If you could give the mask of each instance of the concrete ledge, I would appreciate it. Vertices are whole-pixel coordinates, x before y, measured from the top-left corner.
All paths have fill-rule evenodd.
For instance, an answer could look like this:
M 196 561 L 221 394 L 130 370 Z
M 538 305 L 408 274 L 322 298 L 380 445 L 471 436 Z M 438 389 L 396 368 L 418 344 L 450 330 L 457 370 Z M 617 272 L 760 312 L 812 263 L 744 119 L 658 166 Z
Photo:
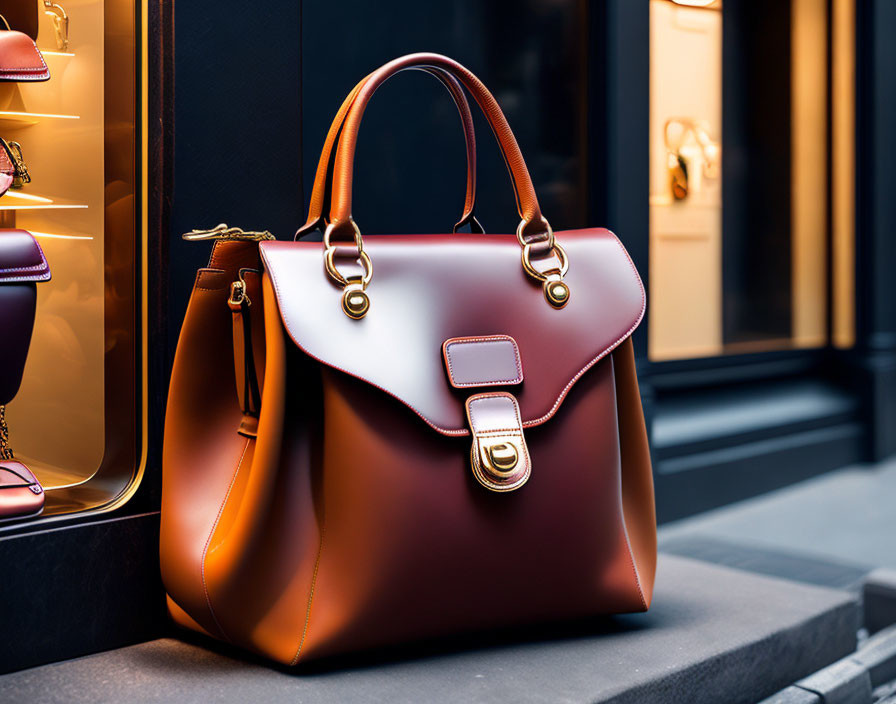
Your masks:
M 0 676 L 0 701 L 85 702 L 108 701 L 249 702 L 408 702 L 603 702 L 648 704 L 721 702 L 750 704 L 772 694 L 854 651 L 859 612 L 856 597 L 849 593 L 765 577 L 674 556 L 661 556 L 654 606 L 650 613 L 548 628 L 528 629 L 511 634 L 490 634 L 336 661 L 313 669 L 295 670 L 277 669 L 214 644 L 208 648 L 172 639 L 164 639 L 83 658 Z

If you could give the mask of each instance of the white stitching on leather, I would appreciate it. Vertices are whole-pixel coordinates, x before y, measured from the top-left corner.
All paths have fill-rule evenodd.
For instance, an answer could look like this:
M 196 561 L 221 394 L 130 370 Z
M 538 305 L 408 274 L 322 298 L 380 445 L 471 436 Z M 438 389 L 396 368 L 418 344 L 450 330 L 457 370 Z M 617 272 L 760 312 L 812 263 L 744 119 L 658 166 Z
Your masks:
M 519 348 L 514 338 L 508 335 L 494 335 L 490 336 L 449 338 L 443 345 L 445 359 L 452 385 L 458 388 L 464 388 L 484 386 L 491 386 L 509 384 L 517 384 L 523 382 L 523 373 Z M 514 350 L 514 361 L 517 372 L 517 377 L 509 379 L 500 379 L 484 382 L 456 382 L 451 360 L 451 347 L 457 345 L 507 343 L 511 344 Z

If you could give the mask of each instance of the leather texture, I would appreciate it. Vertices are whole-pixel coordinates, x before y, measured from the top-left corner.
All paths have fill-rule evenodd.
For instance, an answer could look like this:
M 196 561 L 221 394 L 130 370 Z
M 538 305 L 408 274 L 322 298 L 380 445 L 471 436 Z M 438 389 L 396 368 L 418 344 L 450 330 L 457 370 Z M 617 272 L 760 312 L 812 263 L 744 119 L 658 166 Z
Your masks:
M 34 515 L 40 512 L 44 505 L 44 492 L 39 482 L 26 466 L 16 460 L 0 460 L 0 520 Z
M 50 77 L 50 73 L 42 55 L 31 37 L 20 31 L 0 30 L 0 81 L 28 82 L 33 81 L 47 81 Z
M 522 383 L 524 378 L 522 364 L 517 343 L 510 335 L 492 335 L 477 337 L 457 337 L 446 340 L 442 346 L 444 360 L 450 383 L 455 388 L 514 385 Z
M 651 467 L 630 336 L 644 314 L 644 292 L 636 271 L 617 238 L 604 229 L 555 233 L 569 257 L 569 305 L 553 309 L 520 265 L 520 243 L 514 235 L 369 236 L 364 243 L 377 270 L 368 288 L 370 311 L 360 320 L 349 319 L 340 309 L 341 288 L 324 275 L 321 245 L 309 242 L 217 242 L 208 267 L 198 272 L 175 355 L 165 425 L 160 552 L 170 614 L 178 624 L 290 665 L 348 652 L 467 631 L 648 609 L 652 593 L 657 545 Z M 433 64 L 452 72 L 483 104 L 506 152 L 524 217 L 541 215 L 501 112 L 452 61 L 427 58 L 402 59 L 375 73 L 359 88 L 339 137 L 339 152 L 356 126 L 355 111 L 396 68 Z M 453 387 L 443 357 L 446 340 L 495 337 L 501 340 L 498 357 L 469 355 L 462 362 L 461 378 L 487 385 L 508 372 L 507 340 L 513 339 L 526 379 L 497 388 Z M 489 491 L 476 480 L 476 457 L 506 462 L 508 437 L 517 444 L 517 466 L 529 479 L 514 491 Z M 249 345 L 262 394 L 254 433 L 241 432 L 254 410 L 245 400 Z M 251 305 L 241 307 L 237 330 L 228 298 L 242 269 Z

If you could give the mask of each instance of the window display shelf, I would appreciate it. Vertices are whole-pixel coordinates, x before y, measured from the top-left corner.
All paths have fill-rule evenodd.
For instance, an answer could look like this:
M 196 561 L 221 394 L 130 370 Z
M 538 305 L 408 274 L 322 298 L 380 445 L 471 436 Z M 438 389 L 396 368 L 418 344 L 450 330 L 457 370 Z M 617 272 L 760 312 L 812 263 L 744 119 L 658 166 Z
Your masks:
M 88 204 L 60 198 L 54 198 L 12 191 L 8 191 L 4 196 L 0 197 L 0 211 L 21 210 L 46 210 L 69 209 L 88 209 Z
M 77 120 L 81 117 L 76 115 L 19 111 L 14 111 L 0 110 L 0 129 L 7 129 L 18 128 L 37 124 L 45 120 Z

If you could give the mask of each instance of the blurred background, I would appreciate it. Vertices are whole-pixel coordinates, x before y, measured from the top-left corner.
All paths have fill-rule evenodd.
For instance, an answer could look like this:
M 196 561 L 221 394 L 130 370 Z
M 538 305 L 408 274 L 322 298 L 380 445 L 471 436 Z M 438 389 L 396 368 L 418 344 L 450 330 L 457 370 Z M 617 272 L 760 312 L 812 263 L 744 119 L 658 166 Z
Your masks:
M 523 147 L 544 211 L 555 229 L 607 225 L 622 238 L 648 287 L 648 317 L 634 338 L 654 458 L 659 518 L 667 523 L 848 466 L 872 467 L 896 452 L 896 304 L 890 271 L 896 263 L 896 203 L 888 170 L 896 157 L 896 50 L 889 34 L 896 25 L 896 4 L 887 0 L 459 0 L 434 4 L 402 0 L 373 3 L 286 3 L 235 22 L 211 22 L 202 3 L 179 3 L 175 10 L 175 181 L 172 217 L 170 335 L 172 347 L 196 268 L 206 253 L 179 241 L 179 233 L 223 221 L 289 238 L 303 221 L 314 169 L 330 119 L 357 79 L 390 58 L 413 51 L 440 51 L 466 64 L 494 91 Z M 366 112 L 356 170 L 355 218 L 365 233 L 446 232 L 458 218 L 464 191 L 464 146 L 454 106 L 438 82 L 412 71 L 384 85 Z M 512 232 L 517 217 L 506 171 L 486 123 L 477 116 L 479 160 L 478 217 L 488 232 Z M 225 80 L 208 81 L 209 55 Z M 232 178 L 235 165 L 249 178 Z

